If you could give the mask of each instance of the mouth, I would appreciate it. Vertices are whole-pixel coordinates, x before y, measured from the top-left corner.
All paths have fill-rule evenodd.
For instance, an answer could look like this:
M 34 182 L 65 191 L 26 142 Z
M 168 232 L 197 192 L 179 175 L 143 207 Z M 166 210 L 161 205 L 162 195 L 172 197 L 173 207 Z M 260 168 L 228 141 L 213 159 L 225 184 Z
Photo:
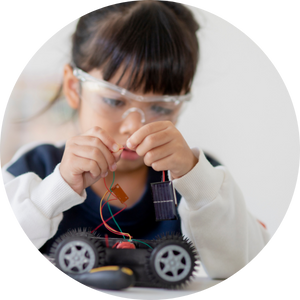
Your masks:
M 135 152 L 135 151 L 130 149 L 125 145 L 123 145 L 121 149 L 128 151 L 132 151 Z
M 121 158 L 127 160 L 136 160 L 140 157 L 139 156 L 136 152 L 136 151 L 130 149 L 126 146 L 123 146 L 123 150 L 121 154 Z

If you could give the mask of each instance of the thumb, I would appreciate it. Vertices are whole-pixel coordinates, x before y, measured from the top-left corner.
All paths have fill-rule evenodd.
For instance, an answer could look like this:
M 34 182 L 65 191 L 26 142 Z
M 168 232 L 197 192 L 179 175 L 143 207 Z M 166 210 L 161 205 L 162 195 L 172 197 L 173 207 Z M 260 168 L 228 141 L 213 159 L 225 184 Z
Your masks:
M 122 153 L 124 148 L 122 147 L 116 152 L 112 152 L 112 154 L 114 157 L 116 162 L 118 162 L 120 159 L 121 153 Z

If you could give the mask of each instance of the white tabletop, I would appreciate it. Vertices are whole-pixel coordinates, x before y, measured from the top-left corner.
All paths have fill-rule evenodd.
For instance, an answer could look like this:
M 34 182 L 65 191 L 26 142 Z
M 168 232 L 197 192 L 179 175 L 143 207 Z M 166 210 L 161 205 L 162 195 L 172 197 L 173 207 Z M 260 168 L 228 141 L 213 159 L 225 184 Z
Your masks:
M 189 285 L 183 289 L 177 290 L 171 290 L 155 288 L 132 287 L 125 290 L 119 291 L 99 290 L 99 291 L 112 295 L 125 298 L 134 299 L 166 299 L 185 296 L 204 290 L 213 286 L 223 281 L 221 280 L 213 280 L 208 277 L 201 266 L 196 272 L 195 277 Z
M 152 288 L 146 288 L 134 287 L 121 291 L 95 290 L 97 294 L 115 299 L 125 300 L 127 299 L 134 300 L 138 299 L 149 300 L 175 300 L 186 299 L 200 295 L 210 291 L 214 289 L 223 284 L 223 281 L 219 280 L 212 280 L 207 277 L 197 277 L 184 289 L 180 290 L 172 290 Z

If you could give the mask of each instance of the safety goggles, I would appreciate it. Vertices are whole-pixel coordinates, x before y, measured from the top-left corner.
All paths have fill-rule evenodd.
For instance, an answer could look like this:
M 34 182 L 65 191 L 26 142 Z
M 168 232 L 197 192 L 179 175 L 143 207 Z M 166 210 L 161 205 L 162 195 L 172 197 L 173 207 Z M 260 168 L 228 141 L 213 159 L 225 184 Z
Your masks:
M 85 72 L 78 68 L 73 67 L 73 75 L 81 81 L 81 98 L 89 103 L 97 113 L 103 117 L 115 122 L 119 122 L 125 119 L 131 112 L 137 112 L 141 114 L 141 122 L 146 123 L 161 120 L 175 120 L 181 111 L 183 104 L 191 99 L 191 94 L 179 95 L 145 96 L 137 95 L 125 89 L 104 80 L 98 79 Z

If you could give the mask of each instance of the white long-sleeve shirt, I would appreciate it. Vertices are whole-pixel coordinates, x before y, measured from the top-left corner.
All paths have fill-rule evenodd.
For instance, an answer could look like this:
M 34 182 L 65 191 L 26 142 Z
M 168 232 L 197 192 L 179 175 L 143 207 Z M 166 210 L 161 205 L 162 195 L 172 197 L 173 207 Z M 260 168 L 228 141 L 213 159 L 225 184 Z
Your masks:
M 202 151 L 195 148 L 192 153 L 200 160 L 197 164 L 189 173 L 178 179 L 173 180 L 174 187 L 182 196 L 178 209 L 180 217 L 182 234 L 188 237 L 194 244 L 198 252 L 203 266 L 210 277 L 224 279 L 232 275 L 243 267 L 260 252 L 269 240 L 268 232 L 255 217 L 251 215 L 247 209 L 242 193 L 227 169 L 223 166 L 213 167 Z M 31 146 L 26 145 L 18 151 L 11 161 L 3 167 L 2 172 L 8 197 L 14 212 L 23 229 L 38 249 L 55 235 L 63 218 L 63 214 L 72 208 L 85 202 L 87 197 L 86 191 L 79 195 L 64 181 L 59 172 L 59 163 L 51 167 L 55 160 L 50 163 L 44 165 L 43 154 L 38 155 L 36 150 L 30 157 Z M 30 170 L 30 165 L 41 164 L 37 172 L 25 172 L 17 176 L 12 175 L 17 161 L 19 168 L 25 165 L 24 170 Z M 49 174 L 44 178 L 38 174 L 46 169 Z M 29 153 L 26 160 L 22 160 L 23 153 Z M 51 154 L 56 148 L 51 145 Z M 33 150 L 38 149 L 34 143 Z M 42 158 L 34 159 L 41 156 Z

